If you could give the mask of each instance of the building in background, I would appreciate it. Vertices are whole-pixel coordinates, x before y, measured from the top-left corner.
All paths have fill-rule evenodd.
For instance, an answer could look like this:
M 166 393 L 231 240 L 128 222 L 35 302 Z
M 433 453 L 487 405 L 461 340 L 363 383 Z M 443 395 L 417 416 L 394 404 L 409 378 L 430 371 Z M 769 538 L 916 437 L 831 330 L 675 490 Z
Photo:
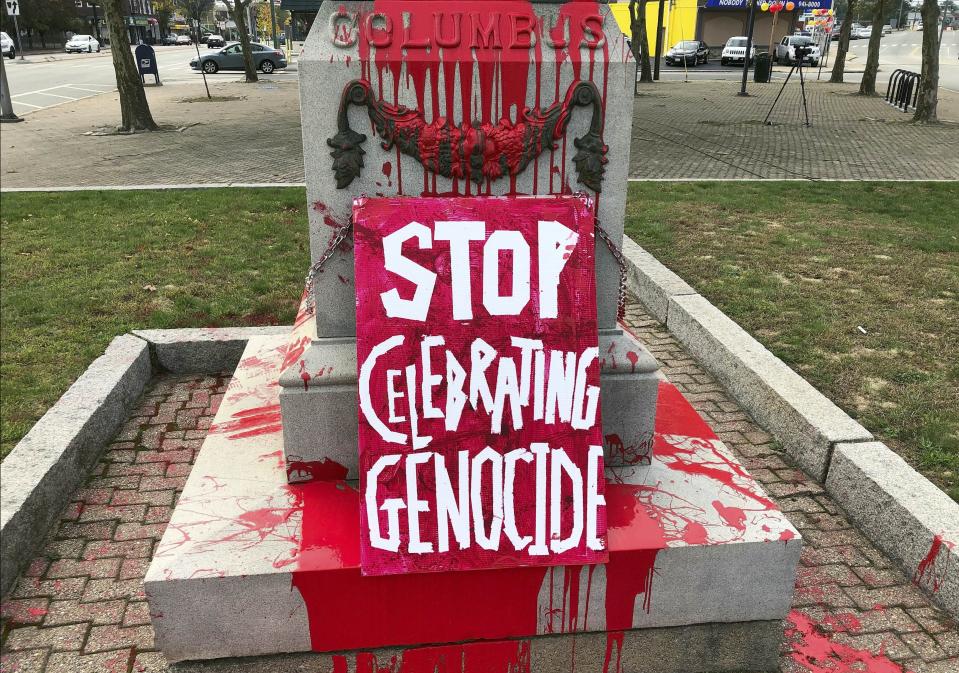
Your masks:
M 696 39 L 696 19 L 700 0 L 666 0 L 663 9 L 663 34 L 664 38 L 662 50 L 663 55 L 674 44 L 680 41 Z M 658 16 L 660 2 L 655 0 L 649 0 L 646 6 L 646 16 L 647 38 L 651 54 L 655 53 Z M 629 2 L 616 2 L 609 5 L 620 28 L 627 37 L 631 35 L 629 8 Z

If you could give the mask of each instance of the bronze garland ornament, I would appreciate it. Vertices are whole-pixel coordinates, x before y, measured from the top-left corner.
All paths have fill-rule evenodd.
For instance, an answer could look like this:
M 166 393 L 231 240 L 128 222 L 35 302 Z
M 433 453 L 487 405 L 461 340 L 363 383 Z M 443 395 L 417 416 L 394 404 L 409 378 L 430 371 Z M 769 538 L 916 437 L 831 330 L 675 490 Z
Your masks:
M 571 84 L 564 99 L 543 110 L 524 108 L 515 124 L 505 118 L 495 124 L 475 122 L 456 125 L 444 117 L 427 124 L 422 112 L 376 99 L 369 81 L 358 79 L 348 83 L 342 93 L 338 115 L 338 132 L 326 142 L 332 148 L 333 168 L 338 189 L 346 188 L 361 173 L 365 151 L 362 146 L 368 136 L 350 129 L 348 115 L 350 105 L 364 106 L 385 151 L 397 147 L 401 153 L 414 158 L 427 170 L 451 179 L 468 179 L 475 183 L 518 175 L 545 150 L 556 149 L 558 140 L 565 134 L 574 107 L 592 107 L 592 114 L 589 129 L 583 136 L 574 139 L 575 154 L 573 158 L 578 181 L 597 193 L 601 192 L 608 147 L 603 141 L 601 98 L 597 87 L 589 80 Z

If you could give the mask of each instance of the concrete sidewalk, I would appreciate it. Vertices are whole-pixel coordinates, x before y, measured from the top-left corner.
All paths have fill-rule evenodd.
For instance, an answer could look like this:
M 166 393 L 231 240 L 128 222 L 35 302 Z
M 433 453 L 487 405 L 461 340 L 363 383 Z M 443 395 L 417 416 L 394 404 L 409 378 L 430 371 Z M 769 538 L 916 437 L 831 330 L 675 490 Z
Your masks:
M 919 126 L 880 99 L 855 96 L 856 85 L 808 84 L 812 128 L 803 127 L 799 85 L 790 81 L 768 127 L 761 123 L 781 85 L 750 85 L 750 98 L 737 97 L 738 83 L 728 81 L 664 82 L 642 86 L 634 102 L 632 179 L 920 179 L 959 180 L 959 122 Z M 119 122 L 119 101 L 115 93 L 64 104 L 30 114 L 24 123 L 4 127 L 0 148 L 0 182 L 3 188 L 229 183 L 304 182 L 297 82 L 266 78 L 258 84 L 246 85 L 237 77 L 210 83 L 217 102 L 206 102 L 200 81 L 146 89 L 155 120 L 176 131 L 125 136 L 84 134 Z M 943 91 L 939 117 L 959 121 L 959 94 Z M 83 157 L 82 168 L 71 158 Z
M 3 188 L 107 185 L 254 182 L 303 182 L 303 172 L 298 91 L 296 81 L 272 81 L 267 76 L 251 86 L 241 82 L 242 72 L 234 78 L 209 85 L 215 101 L 207 102 L 202 82 L 146 88 L 154 119 L 168 130 L 162 132 L 130 135 L 84 135 L 115 127 L 120 118 L 119 99 L 116 92 L 78 101 L 30 114 L 23 123 L 4 126 L 0 148 L 0 184 Z

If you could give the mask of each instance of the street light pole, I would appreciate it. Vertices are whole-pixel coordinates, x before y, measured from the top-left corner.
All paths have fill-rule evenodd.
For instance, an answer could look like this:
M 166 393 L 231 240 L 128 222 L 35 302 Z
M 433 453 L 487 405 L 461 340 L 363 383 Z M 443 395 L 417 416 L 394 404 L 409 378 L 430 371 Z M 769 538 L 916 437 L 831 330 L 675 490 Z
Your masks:
M 277 29 L 276 16 L 274 0 L 266 0 L 269 2 L 271 23 L 271 30 L 273 39 L 273 43 L 274 49 L 279 49 L 279 43 Z
M 748 77 L 749 65 L 751 58 L 751 53 L 753 40 L 756 2 L 756 0 L 750 0 L 750 7 L 748 17 L 747 40 L 746 49 L 744 59 L 741 88 L 738 96 L 748 96 L 746 89 Z

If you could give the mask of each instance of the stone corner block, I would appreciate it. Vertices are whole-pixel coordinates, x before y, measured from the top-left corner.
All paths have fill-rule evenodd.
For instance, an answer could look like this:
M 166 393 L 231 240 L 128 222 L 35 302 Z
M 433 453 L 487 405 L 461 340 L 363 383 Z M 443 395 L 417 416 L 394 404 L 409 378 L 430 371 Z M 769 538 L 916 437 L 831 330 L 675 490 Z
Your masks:
M 837 443 L 826 482 L 826 488 L 848 515 L 884 552 L 897 561 L 914 582 L 927 591 L 935 601 L 955 617 L 959 617 L 959 505 L 881 442 Z
M 289 326 L 267 326 L 262 327 L 206 328 L 162 329 L 138 330 L 133 333 L 149 343 L 152 354 L 159 367 L 174 374 L 212 374 L 234 370 L 249 339 L 256 336 L 287 334 L 293 329 Z
M 697 294 L 695 290 L 682 279 L 629 237 L 624 235 L 622 251 L 627 263 L 627 283 L 630 290 L 635 293 L 639 300 L 658 321 L 666 324 L 670 298 L 674 296 Z
M 114 338 L 103 355 L 96 359 L 20 441 L 3 462 L 3 478 L 0 482 L 0 592 L 4 593 L 12 587 L 19 573 L 32 558 L 50 526 L 56 521 L 69 498 L 98 458 L 101 449 L 115 434 L 127 417 L 129 410 L 142 393 L 153 375 L 148 345 L 143 339 L 128 334 Z
M 804 470 L 820 482 L 826 479 L 832 447 L 839 442 L 859 442 L 874 439 L 869 432 L 757 341 L 730 318 L 700 295 L 670 297 L 667 326 L 670 331 L 726 388 L 735 399 L 763 426 L 770 431 Z

